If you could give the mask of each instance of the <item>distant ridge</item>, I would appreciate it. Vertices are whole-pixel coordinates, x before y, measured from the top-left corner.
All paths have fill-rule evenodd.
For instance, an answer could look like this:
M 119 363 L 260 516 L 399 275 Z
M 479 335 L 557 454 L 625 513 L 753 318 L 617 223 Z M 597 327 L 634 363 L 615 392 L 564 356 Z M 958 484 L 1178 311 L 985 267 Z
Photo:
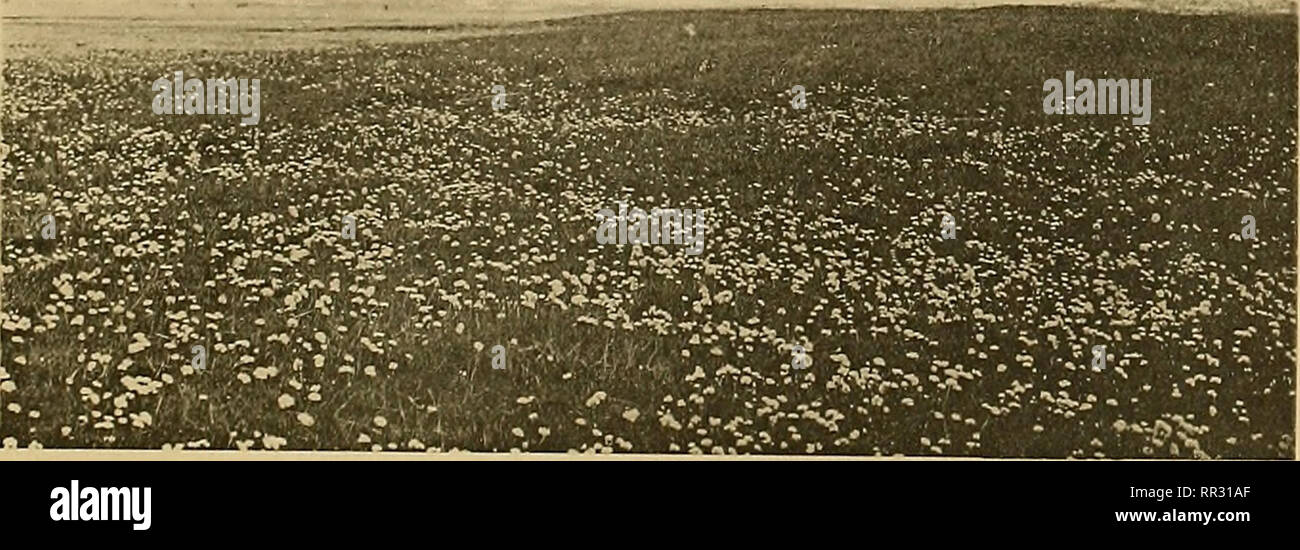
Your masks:
M 413 24 L 469 18 L 473 19 L 516 20 L 641 10 L 777 8 L 896 9 L 969 8 L 1007 5 L 1055 5 L 1145 9 L 1174 12 L 1257 12 L 1282 13 L 1296 11 L 1293 0 L 536 0 L 525 3 L 500 0 L 0 0 L 5 17 L 95 17 L 173 19 L 223 19 L 246 20 L 251 16 L 294 19 L 401 20 Z

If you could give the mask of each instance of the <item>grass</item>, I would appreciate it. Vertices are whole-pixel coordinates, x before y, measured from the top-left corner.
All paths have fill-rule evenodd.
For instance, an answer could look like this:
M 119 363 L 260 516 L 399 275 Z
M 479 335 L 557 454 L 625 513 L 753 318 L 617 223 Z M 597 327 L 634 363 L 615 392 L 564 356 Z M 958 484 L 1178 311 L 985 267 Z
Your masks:
M 908 12 L 672 12 L 584 17 L 541 32 L 440 42 L 297 51 L 92 51 L 79 58 L 17 60 L 5 66 L 4 282 L 0 436 L 7 446 L 638 452 L 924 454 L 999 456 L 1291 457 L 1294 444 L 1296 25 L 1287 16 L 1187 16 L 1056 7 Z M 241 129 L 236 117 L 156 116 L 149 111 L 151 81 L 174 72 L 262 78 L 262 123 Z M 1125 117 L 1051 117 L 1041 114 L 1043 81 L 1069 69 L 1085 77 L 1152 78 L 1156 111 L 1149 127 L 1133 127 Z M 681 248 L 596 245 L 595 212 L 621 200 L 643 208 L 704 208 L 712 214 L 704 254 L 687 257 Z M 809 109 L 791 110 L 785 91 L 797 83 L 809 89 Z M 494 83 L 507 86 L 510 109 L 494 113 L 487 96 Z M 1236 239 L 1245 213 L 1258 220 L 1258 241 Z M 1108 368 L 1088 369 L 1092 345 L 1108 346 Z M 957 219 L 957 240 L 938 238 L 942 212 Z M 791 369 L 793 344 L 810 349 L 811 368 Z M 53 213 L 60 236 L 43 241 L 38 219 Z M 508 369 L 491 369 L 491 346 L 507 347 Z M 189 369 L 194 344 L 207 349 L 206 369 Z M 355 241 L 340 236 L 345 214 L 358 219 Z

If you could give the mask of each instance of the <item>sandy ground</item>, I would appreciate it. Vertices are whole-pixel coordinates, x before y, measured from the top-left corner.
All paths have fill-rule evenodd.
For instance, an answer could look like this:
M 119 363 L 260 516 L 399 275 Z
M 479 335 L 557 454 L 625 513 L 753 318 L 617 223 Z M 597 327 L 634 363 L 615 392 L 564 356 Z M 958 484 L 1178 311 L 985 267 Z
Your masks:
M 461 36 L 523 31 L 527 22 L 633 10 L 780 8 L 884 9 L 974 8 L 1001 5 L 1059 5 L 1096 6 L 1190 12 L 1294 12 L 1294 0 L 769 0 L 225 0 L 1 0 L 3 17 L 0 34 L 6 57 L 78 53 L 88 49 L 263 49 L 332 46 L 361 42 L 408 42 Z

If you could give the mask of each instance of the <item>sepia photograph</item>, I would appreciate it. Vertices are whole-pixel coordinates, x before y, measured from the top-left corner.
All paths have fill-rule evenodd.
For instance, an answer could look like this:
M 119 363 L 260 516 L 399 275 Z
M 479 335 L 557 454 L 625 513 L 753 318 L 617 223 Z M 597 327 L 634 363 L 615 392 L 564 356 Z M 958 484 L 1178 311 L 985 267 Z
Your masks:
M 291 451 L 419 454 L 1140 459 L 1294 459 L 1296 455 L 1297 20 L 1295 2 L 1275 0 L 536 0 L 4 0 L 0 233 L 0 451 Z

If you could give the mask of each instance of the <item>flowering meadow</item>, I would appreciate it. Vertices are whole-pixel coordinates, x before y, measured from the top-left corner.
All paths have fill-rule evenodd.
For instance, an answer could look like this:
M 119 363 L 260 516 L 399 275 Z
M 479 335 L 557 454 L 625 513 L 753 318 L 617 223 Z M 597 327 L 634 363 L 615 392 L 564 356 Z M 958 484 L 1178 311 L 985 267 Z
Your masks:
M 3 69 L 3 298 L 0 315 L 0 440 L 8 448 L 295 449 L 318 450 L 1212 458 L 1293 456 L 1296 373 L 1296 22 L 1289 16 L 1178 16 L 1114 10 L 1003 8 L 912 12 L 667 12 L 578 18 L 534 32 L 427 42 L 284 50 L 102 50 L 10 60 Z M 1136 127 L 1124 116 L 1044 115 L 1042 84 L 1066 72 L 1153 80 L 1152 122 Z M 260 78 L 260 123 L 241 126 L 238 116 L 154 115 L 150 84 L 177 71 L 200 78 Z M 699 255 L 674 245 L 598 244 L 596 213 L 620 203 L 698 211 L 708 225 Z M 790 88 L 806 88 L 806 108 L 792 107 Z M 955 239 L 939 235 L 945 213 L 955 219 Z M 1257 238 L 1242 239 L 1242 217 L 1255 219 Z M 492 108 L 496 85 L 505 89 L 505 108 Z M 1105 364 L 1094 364 L 1092 347 L 1105 346 Z M 493 368 L 495 345 L 504 350 L 504 368 Z

